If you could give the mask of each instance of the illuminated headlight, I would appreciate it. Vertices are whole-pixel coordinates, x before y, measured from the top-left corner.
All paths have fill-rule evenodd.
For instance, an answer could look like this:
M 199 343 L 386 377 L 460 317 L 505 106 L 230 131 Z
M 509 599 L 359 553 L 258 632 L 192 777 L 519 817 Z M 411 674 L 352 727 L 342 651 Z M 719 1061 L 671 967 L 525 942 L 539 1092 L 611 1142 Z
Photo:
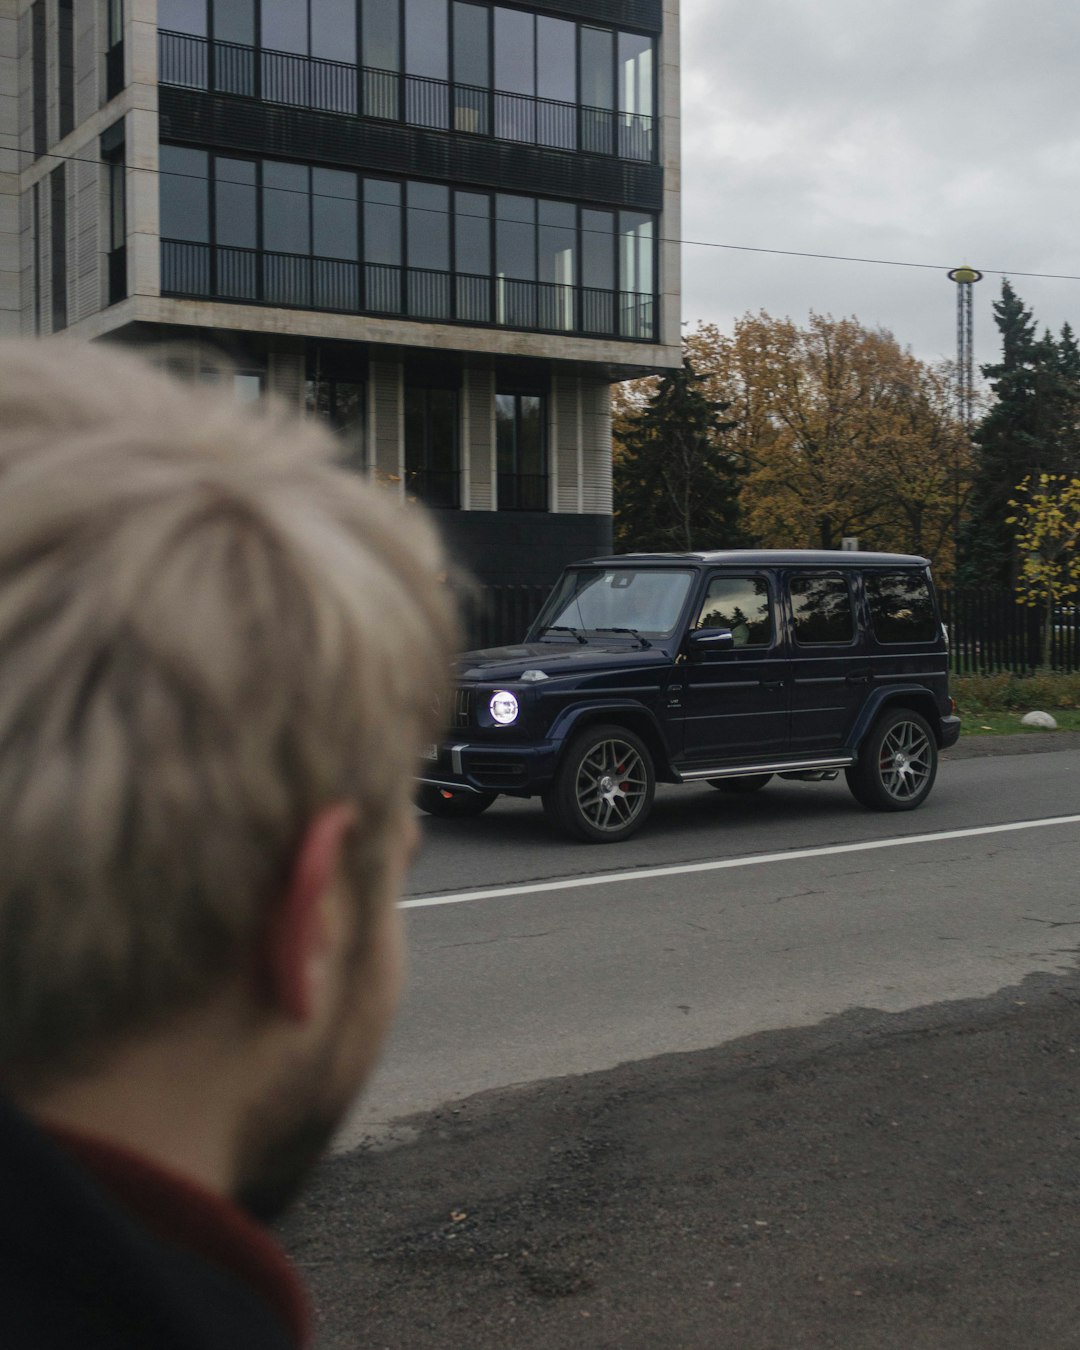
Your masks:
M 517 719 L 519 712 L 519 702 L 515 695 L 508 691 L 496 691 L 491 697 L 489 704 L 489 711 L 494 721 L 501 725 L 509 725 Z

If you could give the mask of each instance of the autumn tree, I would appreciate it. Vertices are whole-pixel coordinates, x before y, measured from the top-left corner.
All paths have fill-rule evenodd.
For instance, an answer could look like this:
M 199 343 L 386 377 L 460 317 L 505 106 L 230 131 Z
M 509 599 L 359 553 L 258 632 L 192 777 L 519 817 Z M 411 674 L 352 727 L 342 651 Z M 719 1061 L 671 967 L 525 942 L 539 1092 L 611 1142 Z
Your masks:
M 745 528 L 763 544 L 773 546 L 835 548 L 846 535 L 858 536 L 861 546 L 924 553 L 946 572 L 952 564 L 957 523 L 970 480 L 970 444 L 956 415 L 950 370 L 921 363 L 884 329 L 868 329 L 855 320 L 812 314 L 806 327 L 763 313 L 741 317 L 729 338 L 707 324 L 687 339 L 688 355 L 712 397 L 730 402 L 735 426 L 730 441 L 749 468 L 742 492 Z
M 1024 478 L 1016 489 L 1016 496 L 1007 503 L 1015 512 L 1004 520 L 1013 529 L 1019 560 L 1019 568 L 1016 586 L 1018 603 L 1043 610 L 1043 638 L 1042 665 L 1050 665 L 1055 609 L 1062 600 L 1080 594 L 1080 479 L 1063 474 L 1041 474 Z
M 617 546 L 628 551 L 683 551 L 730 546 L 743 542 L 738 523 L 739 464 L 727 446 L 726 436 L 734 424 L 723 419 L 729 404 L 709 396 L 703 378 L 686 359 L 681 367 L 647 386 L 643 383 L 620 394 L 614 412 L 614 529 Z

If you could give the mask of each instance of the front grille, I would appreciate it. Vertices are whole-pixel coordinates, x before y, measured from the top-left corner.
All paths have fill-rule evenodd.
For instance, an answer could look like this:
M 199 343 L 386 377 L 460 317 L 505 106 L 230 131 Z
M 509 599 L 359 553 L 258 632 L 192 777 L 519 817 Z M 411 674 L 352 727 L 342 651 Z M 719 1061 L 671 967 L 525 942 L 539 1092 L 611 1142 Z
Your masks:
M 451 726 L 456 729 L 466 728 L 470 725 L 471 695 L 468 689 L 456 689 L 452 696 L 452 707 Z

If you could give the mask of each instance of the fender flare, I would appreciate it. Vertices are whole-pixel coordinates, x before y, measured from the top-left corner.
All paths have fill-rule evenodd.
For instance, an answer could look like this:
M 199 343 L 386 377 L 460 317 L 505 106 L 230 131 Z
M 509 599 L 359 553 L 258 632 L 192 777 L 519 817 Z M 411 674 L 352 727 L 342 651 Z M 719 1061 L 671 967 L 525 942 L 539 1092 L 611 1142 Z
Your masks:
M 667 738 L 654 711 L 631 699 L 603 699 L 585 703 L 577 703 L 557 715 L 548 732 L 548 739 L 555 745 L 556 755 L 559 760 L 567 744 L 584 722 L 602 720 L 607 716 L 616 721 L 622 720 L 625 714 L 631 714 L 634 720 L 647 723 L 650 734 L 647 738 L 658 776 L 670 774 L 670 751 Z
M 891 684 L 874 691 L 864 704 L 852 730 L 851 747 L 857 750 L 879 716 L 890 705 L 900 703 L 910 706 L 927 718 L 939 748 L 942 742 L 941 713 L 935 704 L 931 713 L 929 709 L 935 702 L 933 694 L 925 685 L 911 684 Z

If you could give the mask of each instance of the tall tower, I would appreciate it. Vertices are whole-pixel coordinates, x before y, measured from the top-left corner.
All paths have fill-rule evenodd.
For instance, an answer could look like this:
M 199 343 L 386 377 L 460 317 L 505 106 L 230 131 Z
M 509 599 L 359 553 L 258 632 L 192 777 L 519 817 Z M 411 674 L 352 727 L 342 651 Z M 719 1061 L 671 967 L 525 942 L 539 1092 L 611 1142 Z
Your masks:
M 973 418 L 973 396 L 974 388 L 973 365 L 973 285 L 982 279 L 982 273 L 970 267 L 963 266 L 952 270 L 947 275 L 957 286 L 957 404 L 959 416 L 965 428 L 970 429 Z

